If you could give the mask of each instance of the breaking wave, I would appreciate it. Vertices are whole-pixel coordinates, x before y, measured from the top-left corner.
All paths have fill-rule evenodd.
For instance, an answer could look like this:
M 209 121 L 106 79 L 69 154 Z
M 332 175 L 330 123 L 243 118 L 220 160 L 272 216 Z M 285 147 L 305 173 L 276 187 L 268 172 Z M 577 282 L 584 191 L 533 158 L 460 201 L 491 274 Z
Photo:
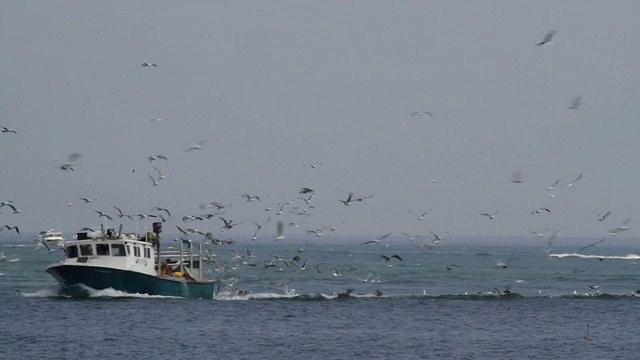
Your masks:
M 618 255 L 620 256 L 612 255 L 591 255 L 575 253 L 556 253 L 547 255 L 550 257 L 560 258 L 571 257 L 576 257 L 586 259 L 610 259 L 631 260 L 640 260 L 640 255 L 636 254 Z

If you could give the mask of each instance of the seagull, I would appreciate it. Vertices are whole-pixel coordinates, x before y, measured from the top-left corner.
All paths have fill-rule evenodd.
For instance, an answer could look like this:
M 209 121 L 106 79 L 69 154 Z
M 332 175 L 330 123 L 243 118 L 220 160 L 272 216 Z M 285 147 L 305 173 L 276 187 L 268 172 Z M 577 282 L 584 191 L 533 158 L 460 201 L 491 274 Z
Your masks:
M 314 169 L 321 165 L 323 165 L 323 163 L 321 162 L 315 162 L 317 163 L 313 163 L 307 164 L 307 165 Z
M 298 198 L 302 200 L 307 204 L 311 204 L 311 200 L 315 194 L 315 192 L 313 193 L 311 193 L 308 198 L 298 197 Z
M 124 217 L 128 217 L 131 220 L 133 220 L 132 216 L 127 214 L 124 214 L 122 210 L 118 207 L 117 206 L 113 206 L 118 212 L 119 213 L 118 216 L 120 218 Z
M 158 181 L 149 174 L 148 175 L 148 176 L 152 182 L 153 186 L 155 186 L 159 185 L 160 182 Z
M 481 216 L 486 216 L 490 219 L 494 219 L 495 215 L 499 214 L 499 212 L 497 211 L 492 214 L 486 213 L 480 213 Z
M 89 203 L 93 201 L 97 199 L 94 198 L 80 197 L 79 199 L 83 200 L 85 204 L 88 203 Z
M 202 150 L 202 146 L 205 142 L 206 144 L 206 140 L 201 140 L 196 144 L 187 149 L 185 152 L 188 152 L 196 150 Z
M 144 62 L 143 62 L 140 64 L 144 67 L 148 67 L 152 66 L 154 67 L 158 67 L 158 65 L 154 63 Z
M 553 44 L 553 38 L 556 33 L 556 31 L 554 30 L 550 30 L 544 37 L 542 41 L 536 44 L 536 46 L 540 46 L 548 44 Z
M 259 196 L 250 195 L 245 193 L 246 194 L 242 194 L 241 196 L 246 199 L 247 202 L 252 202 L 256 200 L 260 202 L 261 201 Z
M 429 210 L 425 212 L 420 215 L 410 210 L 408 211 L 411 213 L 419 220 L 423 220 L 426 215 L 432 211 L 434 210 L 432 209 Z
M 42 241 L 41 239 L 41 244 L 46 248 L 49 254 L 57 250 L 55 249 L 51 249 L 50 247 L 44 239 Z
M 607 239 L 605 238 L 603 238 L 595 242 L 580 248 L 578 251 L 579 252 L 603 242 Z
M 540 214 L 544 211 L 549 212 L 547 213 L 551 213 L 551 211 L 547 208 L 539 208 L 541 209 L 537 209 L 531 212 L 532 215 L 539 214 Z
M 277 223 L 276 236 L 274 236 L 274 241 L 277 241 L 285 239 L 285 237 L 283 234 L 284 226 L 284 222 L 282 221 L 278 221 Z
M 231 229 L 235 226 L 241 224 L 241 222 L 239 223 L 233 223 L 233 220 L 227 220 L 224 218 L 219 216 L 220 219 L 224 222 L 224 226 L 222 227 L 222 231 L 224 231 L 224 229 Z
M 425 112 L 413 112 L 409 115 L 412 117 L 418 116 L 422 116 L 427 115 L 433 117 L 432 113 L 424 111 Z
M 340 276 L 343 274 L 341 273 L 337 270 L 338 269 L 334 267 L 333 269 L 332 267 L 333 272 L 333 276 Z
M 449 264 L 451 265 L 447 265 L 446 270 L 449 271 L 453 269 L 455 267 L 459 267 L 459 265 L 455 264 Z
M 166 176 L 162 174 L 162 173 L 157 167 L 153 166 L 152 166 L 154 170 L 158 173 L 158 177 L 157 181 L 159 182 L 165 180 L 166 178 Z
M 615 229 L 609 230 L 608 234 L 612 236 L 616 236 L 620 234 L 620 233 L 628 230 L 629 229 L 628 224 L 630 222 L 631 218 L 628 218 L 625 220 L 617 227 Z
M 602 222 L 603 221 L 611 214 L 611 211 L 607 211 L 604 215 L 600 215 L 600 214 L 596 212 L 592 212 L 598 216 L 598 221 Z
M 381 241 L 385 239 L 393 233 L 391 232 L 388 233 L 376 239 L 363 242 L 361 245 L 367 245 L 365 244 L 375 243 L 380 244 Z
M 434 236 L 434 241 L 439 241 L 443 239 L 443 237 L 429 230 L 427 231 Z
M 559 179 L 557 180 L 551 185 L 547 187 L 547 190 L 551 191 L 554 190 L 555 187 L 559 184 L 560 180 Z
M 8 230 L 15 230 L 17 234 L 20 234 L 20 230 L 19 230 L 18 226 L 15 226 L 5 225 L 4 224 L 3 229 Z
M 155 123 L 164 121 L 165 120 L 161 118 L 158 118 L 154 119 L 150 119 L 151 124 L 152 123 Z
M 299 190 L 298 194 L 304 195 L 305 194 L 310 193 L 316 191 L 312 189 L 307 187 L 304 187 L 300 190 Z
M 166 212 L 169 217 L 171 217 L 172 216 L 168 209 L 157 206 L 155 208 L 156 211 L 162 211 Z
M 66 171 L 70 171 L 68 170 L 74 171 L 73 167 L 77 165 L 76 159 L 77 160 L 80 156 L 81 158 L 82 154 L 77 153 L 73 153 L 68 157 L 68 162 L 61 165 L 59 169 Z
M 577 110 L 581 107 L 582 103 L 582 97 L 580 96 L 576 96 L 578 97 L 573 98 L 571 103 L 568 109 Z
M 110 220 L 113 220 L 113 218 L 107 214 L 101 211 L 97 210 L 94 211 L 99 214 L 99 217 L 104 217 Z
M 181 226 L 176 226 L 179 231 L 183 234 L 185 235 L 189 235 L 189 232 L 188 232 L 180 227 Z
M 395 258 L 401 261 L 403 261 L 403 259 L 398 255 L 395 254 L 390 256 L 384 255 L 382 255 L 382 259 L 383 258 L 388 262 L 393 258 Z
M 10 207 L 13 211 L 12 215 L 13 214 L 18 214 L 22 212 L 22 209 L 17 209 L 14 205 L 10 204 L 6 204 L 6 206 Z
M 568 184 L 567 183 L 567 187 L 571 187 L 572 186 L 578 181 L 581 179 L 582 179 L 583 175 L 581 173 L 577 178 Z
M 255 223 L 254 223 L 257 227 L 257 228 L 254 234 L 253 235 L 251 240 L 253 241 L 257 239 L 258 232 L 259 232 L 262 227 L 262 225 Z
M 11 133 L 18 134 L 15 130 L 7 128 L 8 127 L 0 127 L 2 129 L 1 132 L 4 133 Z
M 157 155 L 153 156 L 149 156 L 148 158 L 149 162 L 154 162 L 152 161 L 160 159 L 164 160 L 167 160 L 167 156 L 166 158 L 164 155 Z
M 353 194 L 354 193 L 350 192 L 346 200 L 337 200 L 341 202 L 346 206 L 352 205 L 352 202 Z
M 279 208 L 277 212 L 276 211 L 276 215 L 282 215 L 283 211 L 285 206 L 289 204 L 288 200 L 287 202 L 280 204 L 279 203 Z
M 502 262 L 497 262 L 496 264 L 503 269 L 506 269 L 511 261 L 513 260 L 513 255 L 506 260 Z

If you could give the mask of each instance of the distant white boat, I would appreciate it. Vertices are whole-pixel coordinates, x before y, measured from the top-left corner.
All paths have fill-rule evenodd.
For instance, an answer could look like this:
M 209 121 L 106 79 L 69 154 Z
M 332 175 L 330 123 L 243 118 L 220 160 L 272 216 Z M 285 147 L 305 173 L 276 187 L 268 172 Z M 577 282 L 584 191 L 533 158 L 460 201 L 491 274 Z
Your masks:
M 61 231 L 54 229 L 48 229 L 50 230 L 42 231 L 34 237 L 34 245 L 37 247 L 40 243 L 45 243 L 50 246 L 54 244 L 59 247 L 64 247 L 65 239 Z

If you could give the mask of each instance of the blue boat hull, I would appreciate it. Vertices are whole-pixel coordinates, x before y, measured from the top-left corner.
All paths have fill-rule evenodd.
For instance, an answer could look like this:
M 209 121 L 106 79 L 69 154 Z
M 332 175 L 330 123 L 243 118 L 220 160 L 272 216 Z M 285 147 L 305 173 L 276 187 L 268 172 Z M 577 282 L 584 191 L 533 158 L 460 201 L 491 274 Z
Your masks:
M 188 282 L 183 278 L 178 278 L 155 276 L 136 272 L 110 268 L 86 266 L 62 265 L 48 267 L 47 272 L 56 278 L 62 286 L 62 293 L 76 297 L 83 285 L 96 290 L 102 290 L 110 288 L 132 294 L 136 293 L 143 294 L 169 296 L 202 299 L 212 299 L 214 292 L 214 283 L 209 281 Z

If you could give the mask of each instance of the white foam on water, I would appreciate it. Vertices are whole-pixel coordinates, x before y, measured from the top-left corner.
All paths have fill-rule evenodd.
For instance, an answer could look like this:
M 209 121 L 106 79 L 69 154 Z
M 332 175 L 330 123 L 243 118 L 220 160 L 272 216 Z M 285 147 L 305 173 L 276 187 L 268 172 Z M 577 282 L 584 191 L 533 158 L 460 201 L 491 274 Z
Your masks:
M 636 254 L 630 254 L 618 256 L 610 255 L 590 255 L 575 253 L 562 253 L 554 254 L 556 253 L 547 255 L 550 257 L 562 258 L 569 257 L 576 257 L 586 259 L 611 259 L 632 260 L 636 260 L 640 259 L 640 255 Z

